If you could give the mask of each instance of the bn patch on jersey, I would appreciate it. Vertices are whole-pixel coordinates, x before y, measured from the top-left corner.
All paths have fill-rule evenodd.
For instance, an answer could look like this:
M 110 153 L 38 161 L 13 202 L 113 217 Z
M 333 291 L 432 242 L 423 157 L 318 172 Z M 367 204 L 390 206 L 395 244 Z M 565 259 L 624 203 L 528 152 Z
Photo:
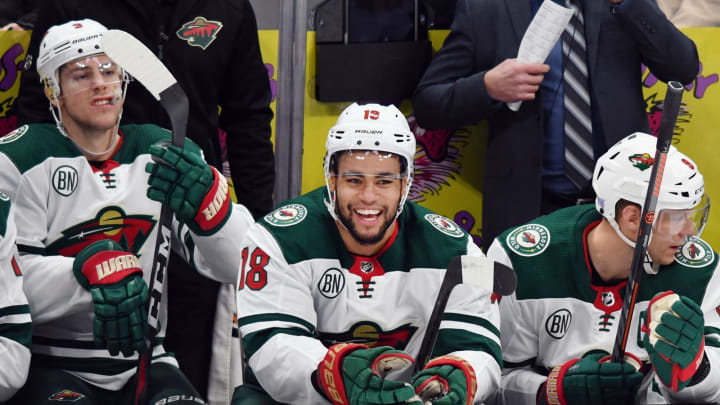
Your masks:
M 307 215 L 307 208 L 300 204 L 290 204 L 279 208 L 268 214 L 263 219 L 268 223 L 275 226 L 282 227 L 290 226 L 299 223 L 305 219 Z
M 447 235 L 456 238 L 460 238 L 464 236 L 464 232 L 460 227 L 451 220 L 443 216 L 435 214 L 426 214 L 424 217 L 432 226 Z
M 685 243 L 675 255 L 675 261 L 688 267 L 695 268 L 701 268 L 713 262 L 714 258 L 714 252 L 710 246 L 707 243 L 700 239 L 696 239 Z
M 528 224 L 519 227 L 510 232 L 506 239 L 507 246 L 517 254 L 521 256 L 529 257 L 541 254 L 547 247 L 550 241 L 550 234 L 548 230 L 545 226 L 538 224 Z

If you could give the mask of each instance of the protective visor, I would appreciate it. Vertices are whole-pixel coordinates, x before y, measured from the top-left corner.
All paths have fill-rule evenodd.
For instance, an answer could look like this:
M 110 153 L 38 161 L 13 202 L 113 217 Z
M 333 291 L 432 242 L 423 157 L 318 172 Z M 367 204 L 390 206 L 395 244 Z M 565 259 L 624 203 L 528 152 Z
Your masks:
M 653 237 L 660 238 L 666 240 L 676 240 L 680 237 L 684 237 L 687 240 L 695 238 L 699 238 L 705 226 L 709 214 L 710 204 L 710 197 L 705 193 L 698 204 L 694 208 L 688 209 L 665 209 L 660 211 L 653 224 Z
M 120 85 L 124 80 L 124 75 L 120 66 L 115 63 L 105 54 L 98 54 L 87 57 L 74 60 L 65 64 L 60 68 L 58 73 L 62 90 L 60 97 L 65 97 L 77 94 L 88 90 L 106 86 L 115 87 L 120 90 L 119 92 L 114 92 L 113 95 L 118 96 L 114 93 L 121 93 Z M 119 101 L 119 97 L 116 98 L 114 102 Z

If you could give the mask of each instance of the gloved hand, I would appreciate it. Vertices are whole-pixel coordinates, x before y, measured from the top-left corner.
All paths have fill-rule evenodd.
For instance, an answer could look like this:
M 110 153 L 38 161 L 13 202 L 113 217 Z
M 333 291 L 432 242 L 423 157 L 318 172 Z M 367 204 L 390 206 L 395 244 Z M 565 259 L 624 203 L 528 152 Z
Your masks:
M 593 353 L 584 356 L 580 359 L 574 359 L 554 368 L 551 372 L 538 398 L 538 404 L 591 404 L 604 405 L 613 404 L 622 405 L 632 403 L 643 377 L 642 373 L 629 363 L 616 363 L 603 360 L 608 357 L 602 353 Z
M 646 321 L 642 328 L 643 333 L 643 344 L 648 354 L 656 374 L 664 385 L 676 392 L 680 391 L 688 385 L 701 365 L 704 353 L 704 316 L 698 305 L 689 298 L 675 294 L 671 290 L 656 295 L 650 302 L 646 314 Z
M 434 405 L 469 405 L 473 403 L 477 387 L 477 381 L 475 373 L 471 365 L 463 359 L 453 356 L 442 356 L 429 361 L 425 368 L 412 378 L 412 383 L 418 396 L 422 399 L 423 403 L 430 403 Z
M 73 271 L 78 282 L 91 293 L 94 306 L 94 340 L 97 345 L 105 347 L 113 356 L 121 352 L 127 358 L 135 352 L 142 353 L 147 349 L 144 339 L 148 328 L 146 303 L 148 298 L 148 288 L 142 277 L 142 270 L 136 256 L 123 250 L 117 242 L 107 239 L 89 244 L 74 258 Z
M 153 157 L 158 158 L 160 162 L 151 162 L 146 165 L 145 171 L 149 174 L 147 196 L 153 200 L 168 204 L 177 217 L 184 222 L 196 233 L 206 235 L 212 233 L 224 224 L 230 213 L 231 209 L 228 184 L 224 176 L 204 161 L 201 156 L 187 149 L 164 143 L 151 145 L 149 152 Z
M 385 346 L 368 349 L 365 345 L 341 343 L 330 347 L 324 359 L 318 366 L 315 376 L 320 387 L 326 396 L 334 405 L 398 404 L 403 403 L 422 405 L 418 400 L 413 400 L 415 393 L 413 388 L 410 384 L 400 381 L 387 380 L 383 377 L 393 371 L 401 369 L 412 364 L 413 360 L 407 353 Z

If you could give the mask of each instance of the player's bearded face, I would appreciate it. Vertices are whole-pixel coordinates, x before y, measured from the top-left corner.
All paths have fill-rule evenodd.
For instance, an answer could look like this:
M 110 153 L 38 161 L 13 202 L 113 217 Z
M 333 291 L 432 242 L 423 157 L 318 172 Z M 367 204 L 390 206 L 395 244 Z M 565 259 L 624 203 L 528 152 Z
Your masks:
M 96 131 L 109 129 L 117 124 L 118 117 L 122 109 L 122 70 L 104 54 L 99 54 L 69 62 L 62 66 L 59 70 L 59 75 L 61 92 L 57 101 L 60 107 L 63 123 L 67 129 L 75 127 Z
M 400 172 L 400 161 L 398 157 L 392 154 L 361 151 L 356 151 L 351 153 L 343 153 L 338 160 L 338 175 L 332 177 L 331 182 L 336 193 L 336 211 L 341 222 L 347 229 L 355 240 L 362 245 L 371 245 L 382 242 L 394 221 L 405 184 L 405 179 Z

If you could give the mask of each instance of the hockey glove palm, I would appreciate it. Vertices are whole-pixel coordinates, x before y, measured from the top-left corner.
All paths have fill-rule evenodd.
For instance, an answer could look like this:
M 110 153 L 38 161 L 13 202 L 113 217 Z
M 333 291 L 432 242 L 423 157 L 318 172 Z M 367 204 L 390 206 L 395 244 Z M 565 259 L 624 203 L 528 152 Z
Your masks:
M 316 373 L 317 381 L 325 396 L 335 405 L 349 405 L 392 404 L 405 403 L 421 405 L 420 401 L 412 402 L 406 402 L 414 397 L 414 388 L 408 384 L 400 381 L 387 380 L 382 377 L 395 370 L 399 370 L 412 364 L 413 360 L 407 353 L 385 346 L 369 349 L 365 345 L 344 343 L 331 346 L 323 361 L 319 364 Z
M 702 311 L 695 302 L 689 298 L 675 294 L 671 290 L 657 295 L 649 302 L 646 321 L 642 329 L 644 333 L 643 342 L 656 374 L 663 384 L 677 393 L 688 385 L 702 363 L 704 352 L 704 319 Z
M 73 270 L 76 278 L 81 285 L 90 291 L 94 305 L 94 339 L 96 344 L 107 348 L 111 355 L 117 355 L 120 351 L 127 358 L 136 351 L 141 354 L 146 348 L 144 340 L 147 328 L 147 313 L 146 304 L 148 296 L 148 288 L 142 277 L 142 270 L 135 255 L 124 251 L 119 244 L 111 240 L 101 240 L 85 247 L 74 259 Z
M 643 378 L 643 374 L 629 363 L 600 362 L 605 355 L 601 353 L 593 353 L 585 356 L 581 359 L 573 359 L 553 369 L 550 374 L 538 399 L 539 404 L 595 404 L 600 405 L 615 404 L 619 405 L 633 403 L 635 395 Z
M 168 204 L 177 217 L 184 222 L 195 232 L 201 234 L 207 234 L 212 233 L 221 226 L 229 215 L 231 208 L 228 184 L 224 176 L 214 168 L 210 166 L 197 154 L 189 150 L 172 145 L 162 144 L 156 144 L 149 147 L 149 152 L 160 163 L 152 162 L 148 163 L 145 170 L 149 173 L 147 196 L 153 200 Z
M 453 356 L 441 356 L 430 361 L 425 368 L 412 378 L 412 383 L 419 397 L 426 403 L 430 403 L 434 405 L 469 405 L 473 403 L 477 386 L 475 373 L 471 365 L 463 359 Z

